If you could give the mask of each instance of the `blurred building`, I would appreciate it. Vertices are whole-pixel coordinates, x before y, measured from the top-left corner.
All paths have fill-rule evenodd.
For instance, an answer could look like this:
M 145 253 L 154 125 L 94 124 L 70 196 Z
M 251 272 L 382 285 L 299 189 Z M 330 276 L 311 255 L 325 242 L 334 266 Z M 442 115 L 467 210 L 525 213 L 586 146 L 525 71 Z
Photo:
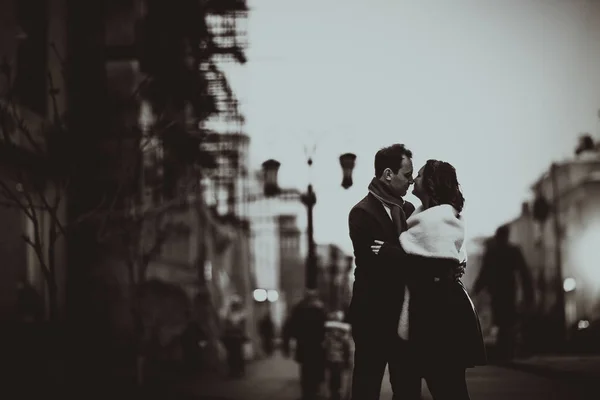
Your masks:
M 545 270 L 544 277 L 538 276 L 538 284 L 547 289 L 543 292 L 542 303 L 545 310 L 549 310 L 557 297 L 554 288 L 566 286 L 566 298 L 567 324 L 571 325 L 583 317 L 595 319 L 600 318 L 600 271 L 595 250 L 600 240 L 600 153 L 585 153 L 575 159 L 558 164 L 554 172 L 554 184 L 551 172 L 543 175 L 533 186 L 533 190 L 549 200 L 550 204 L 558 207 L 558 214 L 551 213 L 547 221 L 537 228 L 536 240 L 538 263 L 543 265 Z M 557 261 L 556 247 L 559 247 L 563 282 L 557 283 Z M 554 223 L 554 217 L 558 217 L 556 230 Z
M 306 270 L 305 265 L 305 256 L 301 251 L 302 245 L 301 241 L 302 235 L 297 223 L 298 215 L 278 215 L 279 240 L 280 280 L 281 297 L 285 302 L 285 313 L 288 315 L 292 307 L 301 300 L 304 295 L 305 287 Z
M 248 204 L 244 199 L 248 197 L 249 185 L 249 146 L 250 140 L 248 136 L 239 132 L 232 133 L 209 133 L 203 139 L 202 148 L 215 159 L 215 167 L 205 177 L 204 187 L 206 203 L 217 208 L 218 213 L 222 215 L 228 214 L 235 215 L 243 219 L 247 218 L 248 210 Z
M 0 3 L 0 62 L 2 71 L 11 70 L 9 82 L 0 77 L 0 98 L 5 96 L 8 86 L 13 84 L 21 115 L 33 129 L 68 111 L 69 146 L 76 149 L 81 166 L 73 174 L 68 195 L 58 210 L 61 217 L 68 215 L 70 223 L 98 205 L 103 194 L 113 195 L 122 180 L 135 179 L 136 183 L 125 188 L 129 202 L 118 204 L 119 209 L 130 207 L 159 212 L 165 203 L 181 196 L 179 184 L 196 177 L 197 170 L 180 168 L 167 141 L 189 144 L 189 154 L 200 152 L 196 144 L 208 133 L 215 133 L 206 124 L 207 116 L 220 114 L 223 125 L 230 126 L 241 121 L 234 96 L 218 66 L 222 61 L 244 62 L 241 20 L 247 11 L 246 0 L 211 0 L 200 3 L 191 1 L 171 3 L 144 0 L 88 2 L 56 0 L 8 0 Z M 240 281 L 253 285 L 247 276 L 249 269 L 240 260 L 248 260 L 248 228 L 211 217 L 198 192 L 192 192 L 170 209 L 165 222 L 170 232 L 168 239 L 156 241 L 157 230 L 152 223 L 143 225 L 140 234 L 140 247 L 160 242 L 155 251 L 150 251 L 137 261 L 148 268 L 127 269 L 116 239 L 100 244 L 97 236 L 98 226 L 81 226 L 70 238 L 68 258 L 62 241 L 55 246 L 57 292 L 60 318 L 67 314 L 79 327 L 74 353 L 85 353 L 84 378 L 106 380 L 91 369 L 99 365 L 98 358 L 109 359 L 107 342 L 126 342 L 127 350 L 134 350 L 129 339 L 135 329 L 130 306 L 136 289 L 126 287 L 133 281 L 162 282 L 153 288 L 185 299 L 172 314 L 180 316 L 179 326 L 170 325 L 169 344 L 177 346 L 176 334 L 182 330 L 192 304 L 207 293 L 207 264 L 216 265 L 214 276 L 221 277 L 224 270 L 231 273 L 230 283 L 218 286 L 227 290 L 251 292 Z M 167 107 L 172 121 L 183 128 L 194 140 L 181 142 L 179 137 L 166 135 L 146 142 L 145 131 L 160 119 L 148 98 L 153 96 L 145 85 L 160 75 L 178 77 L 173 71 L 187 73 L 191 56 L 198 56 L 198 48 L 183 55 L 181 43 L 161 46 L 165 38 L 179 40 L 181 36 L 164 34 L 173 24 L 167 20 L 185 8 L 199 12 L 185 14 L 182 23 L 197 29 L 192 35 L 211 39 L 198 57 L 203 57 L 200 67 L 209 89 L 208 95 L 199 89 L 194 101 L 179 102 L 172 98 L 186 93 L 159 99 L 173 102 Z M 1 208 L 0 255 L 4 263 L 0 273 L 0 321 L 15 319 L 17 287 L 28 282 L 45 299 L 49 291 L 33 253 L 20 236 L 33 233 L 34 223 L 23 215 Z M 8 151 L 1 147 L 0 179 L 4 182 L 4 172 L 15 159 L 34 167 L 31 171 L 50 193 L 55 189 L 45 177 L 49 169 L 25 151 Z M 49 217 L 40 213 L 38 219 L 43 232 L 50 226 Z M 155 57 L 165 51 L 173 57 Z M 42 241 L 49 243 L 48 235 L 42 232 Z M 162 87 L 172 95 L 176 89 Z M 23 138 L 17 135 L 18 148 Z M 163 291 L 167 286 L 179 289 Z M 218 339 L 218 332 L 211 332 L 213 337 Z M 132 163 L 124 168 L 123 161 Z M 198 69 L 190 68 L 195 76 Z
M 580 320 L 600 320 L 600 267 L 596 250 L 600 241 L 600 153 L 593 149 L 581 152 L 576 158 L 557 163 L 540 177 L 531 187 L 536 200 L 523 204 L 521 215 L 509 223 L 510 231 L 510 240 L 521 247 L 533 276 L 538 315 L 543 318 L 553 319 L 559 306 L 557 292 L 562 289 L 565 293 L 565 310 L 567 327 L 576 326 Z M 547 218 L 534 218 L 537 212 Z M 559 262 L 563 277 L 559 276 Z
M 241 133 L 243 122 L 233 96 L 217 64 L 230 61 L 244 62 L 237 15 L 246 10 L 245 1 L 207 1 L 201 15 L 196 15 L 199 35 L 212 35 L 211 47 L 200 62 L 200 69 L 206 78 L 208 87 L 206 94 L 214 103 L 205 100 L 204 109 L 198 109 L 200 101 L 177 102 L 177 96 L 185 97 L 184 87 L 177 93 L 166 88 L 163 98 L 156 99 L 147 83 L 155 76 L 170 70 L 172 74 L 186 74 L 186 59 L 180 66 L 179 53 L 173 49 L 173 60 L 167 61 L 161 59 L 169 49 L 157 45 L 156 40 L 169 27 L 160 24 L 157 12 L 173 13 L 177 12 L 159 3 L 138 0 L 130 2 L 109 1 L 106 8 L 105 51 L 105 68 L 110 102 L 120 106 L 117 125 L 140 130 L 141 137 L 132 137 L 132 150 L 140 142 L 143 147 L 138 186 L 130 196 L 147 212 L 142 242 L 157 248 L 148 261 L 146 279 L 155 279 L 182 288 L 190 303 L 204 309 L 201 299 L 216 308 L 225 306 L 227 296 L 236 293 L 247 300 L 251 293 L 240 280 L 247 282 L 248 266 L 237 259 L 246 260 L 243 247 L 248 243 L 247 229 L 236 221 L 220 218 L 228 212 L 212 213 L 204 201 L 199 182 L 203 177 L 212 177 L 216 188 L 237 189 L 236 182 L 244 177 L 248 138 Z M 153 129 L 160 131 L 161 117 L 152 107 L 169 98 L 173 103 L 168 109 L 171 126 L 186 133 L 171 130 L 162 135 L 152 134 Z M 182 150 L 194 156 L 201 155 L 201 168 L 184 166 L 177 155 Z M 196 10 L 191 2 L 178 5 Z M 214 274 L 205 270 L 207 264 L 214 268 Z M 161 210 L 167 205 L 166 217 Z M 165 238 L 156 238 L 165 231 Z M 106 180 L 116 179 L 114 174 Z
M 353 257 L 346 254 L 339 246 L 332 244 L 318 244 L 316 247 L 318 271 L 317 285 L 321 299 L 329 310 L 346 310 L 349 304 L 351 295 L 350 288 L 350 278 L 353 268 Z
M 257 288 L 278 293 L 277 298 L 270 303 L 270 308 L 276 328 L 281 328 L 290 306 L 297 302 L 300 291 L 304 289 L 304 277 L 294 265 L 302 265 L 302 272 L 306 253 L 306 229 L 307 223 L 306 210 L 300 199 L 300 192 L 295 189 L 281 189 L 278 195 L 273 197 L 265 197 L 264 192 L 264 184 L 261 174 L 257 173 L 249 176 L 250 190 L 246 199 L 248 206 L 248 219 L 250 226 L 252 244 L 251 245 L 253 270 L 255 274 Z M 287 272 L 292 272 L 288 277 Z

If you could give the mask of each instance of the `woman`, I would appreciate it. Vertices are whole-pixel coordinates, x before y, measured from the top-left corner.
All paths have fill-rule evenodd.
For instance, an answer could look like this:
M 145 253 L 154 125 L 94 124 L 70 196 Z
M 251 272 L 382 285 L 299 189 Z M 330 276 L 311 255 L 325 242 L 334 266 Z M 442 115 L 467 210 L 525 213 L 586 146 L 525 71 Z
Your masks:
M 408 229 L 400 235 L 401 248 L 376 240 L 371 249 L 378 255 L 383 246 L 390 246 L 385 251 L 393 251 L 397 257 L 409 258 L 402 265 L 410 265 L 407 275 L 407 290 L 398 328 L 399 336 L 408 340 L 414 352 L 416 366 L 426 380 L 434 400 L 449 399 L 469 399 L 465 376 L 466 368 L 486 364 L 485 349 L 477 314 L 462 283 L 455 278 L 456 265 L 467 262 L 464 248 L 464 222 L 460 216 L 465 202 L 458 183 L 455 169 L 448 163 L 430 159 L 420 170 L 414 182 L 413 194 L 421 200 L 422 204 L 407 220 Z

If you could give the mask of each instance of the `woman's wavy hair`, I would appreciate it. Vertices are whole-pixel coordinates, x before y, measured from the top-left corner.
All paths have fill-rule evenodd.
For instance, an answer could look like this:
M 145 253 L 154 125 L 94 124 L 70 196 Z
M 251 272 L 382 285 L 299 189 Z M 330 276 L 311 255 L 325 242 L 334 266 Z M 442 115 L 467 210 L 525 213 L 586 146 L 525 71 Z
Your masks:
M 427 161 L 423 170 L 423 189 L 431 199 L 431 206 L 446 204 L 453 206 L 459 213 L 463 210 L 465 200 L 459 185 L 455 168 L 450 163 L 432 159 Z

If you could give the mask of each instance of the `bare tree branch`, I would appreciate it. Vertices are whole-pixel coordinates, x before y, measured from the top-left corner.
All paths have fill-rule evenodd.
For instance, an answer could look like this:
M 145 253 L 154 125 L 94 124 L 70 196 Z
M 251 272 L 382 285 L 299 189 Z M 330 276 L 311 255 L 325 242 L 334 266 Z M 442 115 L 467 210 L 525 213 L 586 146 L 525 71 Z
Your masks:
M 60 120 L 60 114 L 57 101 L 56 96 L 59 92 L 59 89 L 55 87 L 53 78 L 51 72 L 48 72 L 48 77 L 49 89 L 52 106 L 54 118 L 53 123 L 55 124 L 59 124 Z
M 33 218 L 33 215 L 30 209 L 23 203 L 21 201 L 18 196 L 13 193 L 4 181 L 0 180 L 0 190 L 5 198 L 12 200 L 14 204 L 24 212 L 29 219 Z
M 12 109 L 12 114 L 17 126 L 18 131 L 17 133 L 23 134 L 27 141 L 31 146 L 33 148 L 34 152 L 41 156 L 45 154 L 44 150 L 40 144 L 35 140 L 29 128 L 25 123 L 25 119 L 21 117 L 17 107 L 16 103 L 13 102 L 9 104 Z

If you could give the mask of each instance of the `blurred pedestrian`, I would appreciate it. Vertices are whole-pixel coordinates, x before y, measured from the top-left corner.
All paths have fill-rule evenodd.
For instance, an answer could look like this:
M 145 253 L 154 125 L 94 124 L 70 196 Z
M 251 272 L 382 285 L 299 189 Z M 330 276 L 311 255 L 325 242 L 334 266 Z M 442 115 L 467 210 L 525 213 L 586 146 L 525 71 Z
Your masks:
M 344 315 L 343 311 L 340 310 L 330 313 L 325 325 L 325 341 L 324 345 L 326 354 L 326 366 L 329 378 L 329 391 L 331 400 L 342 400 L 342 388 L 345 374 L 350 368 L 350 356 L 351 349 L 350 336 L 351 328 L 349 323 L 344 322 Z
M 274 344 L 275 328 L 274 323 L 272 319 L 271 314 L 269 309 L 267 309 L 264 316 L 260 319 L 259 324 L 259 333 L 261 337 L 262 345 L 264 353 L 268 356 L 272 356 L 274 349 Z
M 290 357 L 290 339 L 296 339 L 295 359 L 300 365 L 300 375 L 302 395 L 302 400 L 315 400 L 320 386 L 324 379 L 325 365 L 325 355 L 324 348 L 326 313 L 323 304 L 319 299 L 316 290 L 307 290 L 305 297 L 292 309 L 291 314 L 285 324 L 283 332 L 282 351 L 285 357 Z
M 181 343 L 184 363 L 187 370 L 191 372 L 196 371 L 202 367 L 204 350 L 208 344 L 208 336 L 197 320 L 190 320 L 188 323 L 184 331 L 181 336 Z
M 225 316 L 224 327 L 222 336 L 222 340 L 227 353 L 227 361 L 230 377 L 237 378 L 244 376 L 245 368 L 244 343 L 247 341 L 246 324 L 247 315 L 242 302 L 238 295 L 233 295 L 230 301 L 229 307 Z
M 490 295 L 493 323 L 498 329 L 496 345 L 496 357 L 501 361 L 509 360 L 514 356 L 517 331 L 518 316 L 517 295 L 517 274 L 520 278 L 526 309 L 530 309 L 534 301 L 534 294 L 531 274 L 527 266 L 521 250 L 518 246 L 509 243 L 510 228 L 505 225 L 497 229 L 494 239 L 488 241 L 482 260 L 481 270 L 473 288 L 475 296 L 485 288 Z

